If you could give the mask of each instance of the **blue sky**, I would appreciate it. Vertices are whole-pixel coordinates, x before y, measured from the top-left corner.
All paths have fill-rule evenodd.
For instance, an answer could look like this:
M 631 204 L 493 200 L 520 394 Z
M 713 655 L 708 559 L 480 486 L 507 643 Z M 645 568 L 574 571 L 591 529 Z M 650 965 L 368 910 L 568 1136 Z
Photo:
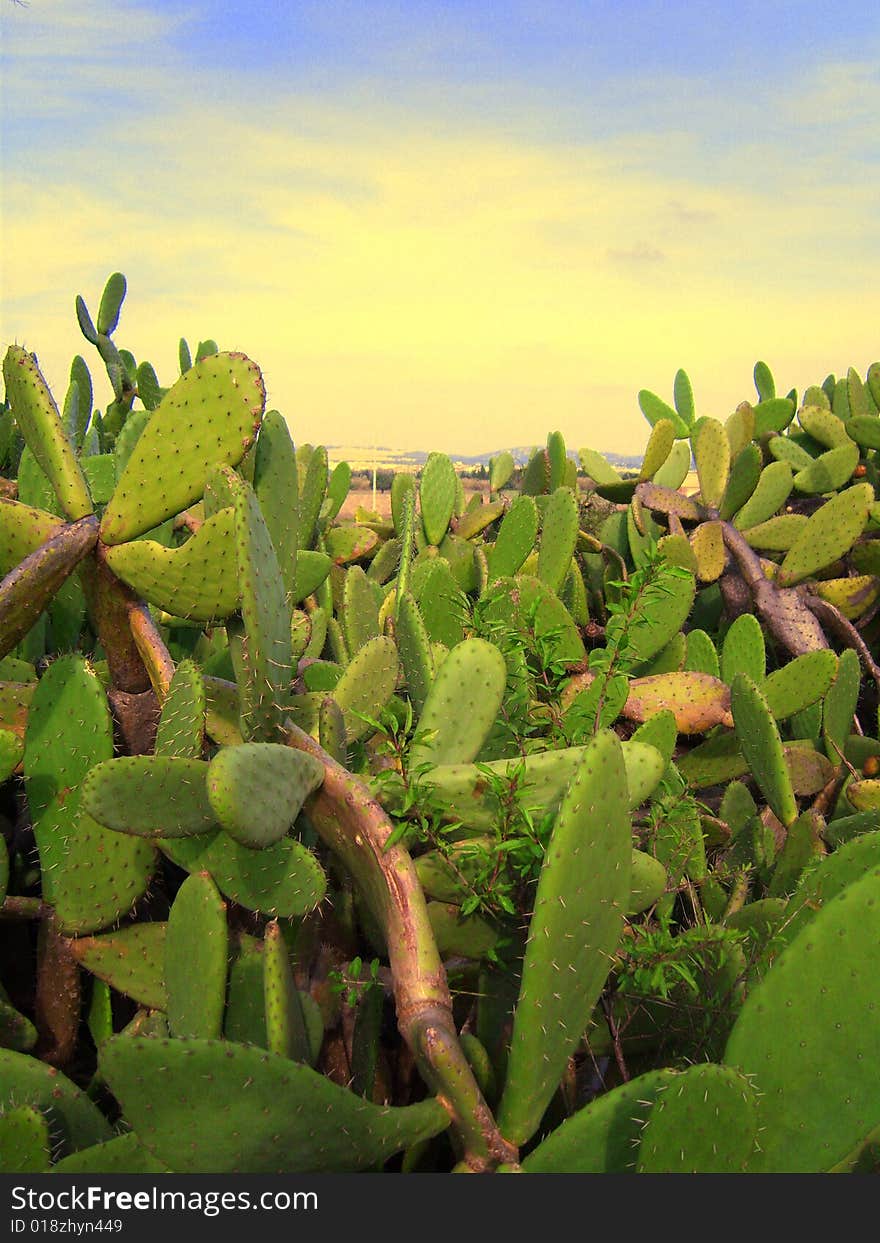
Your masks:
M 648 433 L 635 399 L 641 386 L 669 395 L 676 367 L 688 368 L 701 412 L 724 418 L 751 389 L 752 364 L 765 357 L 784 392 L 856 366 L 863 373 L 880 352 L 870 294 L 879 257 L 880 18 L 867 4 L 521 3 L 201 3 L 182 0 L 31 0 L 27 7 L 2 7 L 2 341 L 20 340 L 36 350 L 61 399 L 72 354 L 87 351 L 71 311 L 77 291 L 94 307 L 110 271 L 125 271 L 130 291 L 117 339 L 173 380 L 178 336 L 215 336 L 223 348 L 244 348 L 265 368 L 271 402 L 287 415 L 296 440 L 362 444 L 380 429 L 383 443 L 474 452 L 508 443 L 537 443 L 558 427 L 571 445 L 637 451 Z

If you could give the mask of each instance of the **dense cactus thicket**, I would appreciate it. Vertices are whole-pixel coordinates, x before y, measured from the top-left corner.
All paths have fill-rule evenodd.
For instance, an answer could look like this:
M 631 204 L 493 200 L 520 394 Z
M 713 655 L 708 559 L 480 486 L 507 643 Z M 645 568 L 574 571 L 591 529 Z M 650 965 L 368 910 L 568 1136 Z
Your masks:
M 434 452 L 419 475 L 393 478 L 391 520 L 364 509 L 341 521 L 351 473 L 319 447 L 295 445 L 251 358 L 181 341 L 179 378 L 169 387 L 114 340 L 126 286 L 112 275 L 94 320 L 78 298 L 78 324 L 107 369 L 113 401 L 96 411 L 88 365 L 77 356 L 60 410 L 29 350 L 8 347 L 0 428 L 0 822 L 0 1168 L 7 1171 L 127 1172 L 446 1171 L 504 1172 L 821 1171 L 876 1168 L 880 1124 L 880 754 L 876 652 L 880 598 L 880 364 L 779 397 L 767 366 L 755 366 L 756 395 L 723 420 L 698 415 L 687 374 L 675 375 L 673 405 L 644 390 L 638 400 L 651 428 L 639 476 L 625 479 L 593 448 L 573 459 L 556 432 L 519 472 L 508 453 L 491 462 L 489 494 L 468 501 L 449 458 Z

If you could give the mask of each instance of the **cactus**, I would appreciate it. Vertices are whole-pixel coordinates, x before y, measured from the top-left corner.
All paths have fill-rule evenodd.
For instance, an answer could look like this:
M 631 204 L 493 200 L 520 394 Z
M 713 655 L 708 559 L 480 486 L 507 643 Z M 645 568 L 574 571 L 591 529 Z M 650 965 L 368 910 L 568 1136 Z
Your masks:
M 630 888 L 631 842 L 623 754 L 615 734 L 601 732 L 588 747 L 557 814 L 536 893 L 514 1023 L 506 1081 L 497 1116 L 502 1133 L 516 1144 L 523 1144 L 537 1129 L 570 1053 L 577 1044 L 608 973 L 608 956 L 616 949 Z
M 537 570 L 537 576 L 553 591 L 558 595 L 569 569 L 577 540 L 578 516 L 577 504 L 573 494 L 568 488 L 560 487 L 551 494 L 543 515 Z
M 667 1082 L 659 1091 L 642 1131 L 638 1152 L 637 1171 L 643 1173 L 731 1173 L 744 1171 L 758 1146 L 759 1115 L 757 1094 L 749 1079 L 729 1067 L 707 1064 L 691 1068 Z
M 758 785 L 779 820 L 787 827 L 793 824 L 799 814 L 778 730 L 764 696 L 746 673 L 738 672 L 734 678 L 731 690 L 731 705 L 736 732 L 739 744 Z
M 83 936 L 70 941 L 69 948 L 75 959 L 95 977 L 146 1008 L 164 1011 L 167 1005 L 164 968 L 164 954 L 167 924 L 163 922 L 132 924 L 116 931 L 95 936 Z
M 295 752 L 284 746 L 270 743 L 246 743 L 240 746 L 224 748 L 208 763 L 206 778 L 207 798 L 216 820 L 233 840 L 245 846 L 261 849 L 284 837 L 298 815 L 306 798 L 318 787 L 323 779 L 323 768 L 313 757 Z
M 21 347 L 9 346 L 4 360 L 3 369 L 8 401 L 27 444 L 49 481 L 68 520 L 73 523 L 94 513 L 92 500 L 80 466 L 64 430 L 57 407 L 33 356 Z
M 429 691 L 416 728 L 417 739 L 410 751 L 410 764 L 416 772 L 422 765 L 469 763 L 476 757 L 497 715 L 505 689 L 507 676 L 504 658 L 496 646 L 475 637 L 464 641 L 452 649 L 439 669 Z
M 166 548 L 152 540 L 139 539 L 108 548 L 105 559 L 113 572 L 141 596 L 155 606 L 178 616 L 205 622 L 221 620 L 238 609 L 239 599 L 235 554 L 232 544 L 234 513 L 233 508 L 224 508 L 210 517 L 179 549 Z
M 785 950 L 749 996 L 733 1028 L 724 1053 L 724 1063 L 752 1076 L 762 1095 L 760 1149 L 754 1153 L 747 1168 L 751 1172 L 817 1172 L 833 1168 L 861 1145 L 880 1123 L 880 1101 L 870 1068 L 877 1058 L 880 1029 L 874 1017 L 874 981 L 867 949 L 878 936 L 878 870 L 874 868 L 829 900 Z
M 225 905 L 210 875 L 204 872 L 190 875 L 180 887 L 170 910 L 164 942 L 164 977 L 167 999 L 167 1015 L 170 1032 L 176 1037 L 194 1037 L 215 1038 L 221 1035 L 226 996 L 228 940 Z
M 172 386 L 139 437 L 101 521 L 101 540 L 106 544 L 119 544 L 135 538 L 187 507 L 202 495 L 208 471 L 219 464 L 238 465 L 253 440 L 262 416 L 266 395 L 259 369 L 243 354 L 215 354 L 194 365 Z M 161 487 L 150 487 L 151 480 L 160 480 Z
M 44 898 L 53 905 L 61 930 L 72 933 L 95 932 L 125 913 L 146 888 L 153 869 L 154 851 L 149 844 L 126 838 L 100 826 L 85 810 L 82 787 L 91 767 L 111 758 L 113 748 L 110 715 L 102 688 L 82 657 L 66 656 L 55 662 L 39 682 L 30 705 L 25 739 L 24 770 L 44 884 Z
M 333 1084 L 309 1067 L 254 1047 L 200 1039 L 130 1041 L 119 1036 L 102 1047 L 101 1071 L 145 1148 L 177 1173 L 221 1172 L 278 1173 L 348 1171 L 376 1166 L 401 1149 L 446 1130 L 450 1122 L 446 1110 L 433 1098 L 405 1107 L 378 1107 Z M 161 1073 L 165 1089 L 159 1098 L 149 1088 Z M 303 1115 L 309 1119 L 308 1129 L 302 1126 Z

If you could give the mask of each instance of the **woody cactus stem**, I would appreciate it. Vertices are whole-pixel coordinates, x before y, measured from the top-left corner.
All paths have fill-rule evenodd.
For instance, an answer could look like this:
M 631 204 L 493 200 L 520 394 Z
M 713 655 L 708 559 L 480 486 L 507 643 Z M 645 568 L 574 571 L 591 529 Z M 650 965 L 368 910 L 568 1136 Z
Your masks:
M 85 563 L 82 572 L 82 582 L 90 615 L 107 658 L 113 685 L 120 690 L 133 694 L 151 689 L 151 680 L 140 654 L 129 623 L 130 609 L 140 601 L 112 572 L 104 561 L 103 550 L 99 544 L 97 557 Z
M 425 900 L 412 861 L 404 848 L 384 846 L 393 828 L 383 809 L 356 778 L 330 757 L 310 736 L 288 721 L 287 743 L 318 758 L 325 768 L 323 785 L 305 802 L 308 815 L 317 832 L 355 877 L 371 910 L 383 928 L 387 940 L 399 1030 L 416 1058 L 423 1077 L 451 1114 L 467 1167 L 475 1171 L 489 1171 L 501 1163 L 517 1161 L 517 1152 L 501 1135 L 458 1041 L 446 977 L 429 922 Z
M 161 701 L 165 700 L 174 672 L 174 663 L 148 608 L 142 601 L 130 600 L 127 602 L 129 626 L 134 643 L 146 669 L 154 691 Z
M 722 522 L 724 542 L 736 562 L 739 573 L 749 588 L 756 610 L 774 638 L 794 656 L 830 647 L 819 622 L 795 588 L 779 588 L 765 576 L 759 558 L 740 532 L 730 522 Z

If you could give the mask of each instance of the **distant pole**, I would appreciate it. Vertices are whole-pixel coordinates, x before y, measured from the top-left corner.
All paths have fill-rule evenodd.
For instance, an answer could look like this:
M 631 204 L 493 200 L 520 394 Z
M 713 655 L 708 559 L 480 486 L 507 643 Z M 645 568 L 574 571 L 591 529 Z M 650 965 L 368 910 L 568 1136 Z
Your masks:
M 376 513 L 377 489 L 377 478 L 376 455 L 376 448 L 374 444 L 373 449 L 372 487 L 372 511 Z

